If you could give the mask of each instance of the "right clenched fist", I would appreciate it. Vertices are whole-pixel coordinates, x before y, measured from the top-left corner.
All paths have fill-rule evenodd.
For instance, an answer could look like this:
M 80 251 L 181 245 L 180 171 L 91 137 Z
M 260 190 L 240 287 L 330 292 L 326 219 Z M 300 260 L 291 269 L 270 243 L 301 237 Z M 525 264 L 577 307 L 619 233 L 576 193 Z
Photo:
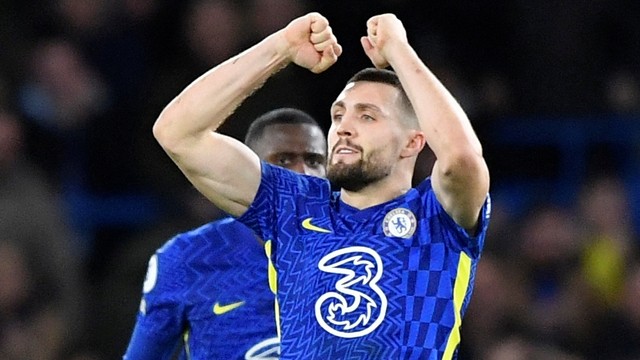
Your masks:
M 295 19 L 288 24 L 281 32 L 281 45 L 279 51 L 289 58 L 291 61 L 300 66 L 308 69 L 315 73 L 319 73 L 325 70 L 335 63 L 342 52 L 342 47 L 338 43 L 326 18 L 317 12 L 313 12 Z

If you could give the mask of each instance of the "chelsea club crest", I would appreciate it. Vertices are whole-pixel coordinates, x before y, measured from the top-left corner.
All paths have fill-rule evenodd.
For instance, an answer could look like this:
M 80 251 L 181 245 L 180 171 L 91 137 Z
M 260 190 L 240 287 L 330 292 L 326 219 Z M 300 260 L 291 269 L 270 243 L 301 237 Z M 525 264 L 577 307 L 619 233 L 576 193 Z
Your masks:
M 405 208 L 397 208 L 388 212 L 385 216 L 383 222 L 383 231 L 386 236 L 391 237 L 409 238 L 414 234 L 417 225 L 415 215 L 409 210 Z

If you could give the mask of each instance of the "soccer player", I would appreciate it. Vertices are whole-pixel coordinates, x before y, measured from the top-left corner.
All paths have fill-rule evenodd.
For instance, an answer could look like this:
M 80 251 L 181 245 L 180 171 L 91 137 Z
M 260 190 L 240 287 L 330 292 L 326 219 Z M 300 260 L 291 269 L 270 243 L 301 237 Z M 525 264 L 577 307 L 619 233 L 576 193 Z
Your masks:
M 329 180 L 299 176 L 265 163 L 240 143 L 215 131 L 243 100 L 280 69 L 293 62 L 318 74 L 336 62 L 342 50 L 326 18 L 317 13 L 309 13 L 202 75 L 166 106 L 154 125 L 154 135 L 173 160 L 200 192 L 261 235 L 273 266 L 272 285 L 277 288 L 276 312 L 281 338 L 281 359 L 450 359 L 456 357 L 462 318 L 471 296 L 475 268 L 481 254 L 489 218 L 489 175 L 480 143 L 464 111 L 410 45 L 402 22 L 393 14 L 376 15 L 367 21 L 367 32 L 360 42 L 375 68 L 362 70 L 349 80 L 330 108 L 332 122 L 328 134 L 329 158 L 326 172 Z M 413 189 L 411 183 L 417 156 L 427 143 L 436 157 L 431 174 Z M 213 148 L 219 156 L 212 160 L 208 155 Z M 332 184 L 341 189 L 332 193 Z
M 134 330 L 124 360 L 157 360 L 172 359 L 174 353 L 179 352 L 182 359 L 278 359 L 279 343 L 277 336 L 274 313 L 274 293 L 269 289 L 267 277 L 267 260 L 262 241 L 244 225 L 230 218 L 225 218 L 173 237 L 151 257 L 143 289 L 143 297 Z M 326 139 L 321 128 L 311 116 L 299 109 L 281 108 L 262 115 L 252 123 L 246 135 L 245 144 L 254 151 L 261 160 L 302 174 L 325 177 Z

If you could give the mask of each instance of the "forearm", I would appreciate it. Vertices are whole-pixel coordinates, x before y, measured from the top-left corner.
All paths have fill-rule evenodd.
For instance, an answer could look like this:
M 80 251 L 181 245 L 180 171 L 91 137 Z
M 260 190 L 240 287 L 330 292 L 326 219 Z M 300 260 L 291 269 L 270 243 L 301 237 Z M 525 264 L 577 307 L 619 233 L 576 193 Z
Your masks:
M 213 68 L 199 77 L 188 86 L 165 107 L 154 125 L 154 135 L 165 149 L 174 149 L 181 143 L 191 139 L 196 140 L 210 131 L 215 131 L 235 110 L 246 98 L 263 85 L 266 80 L 289 63 L 289 59 L 278 51 L 280 31 L 266 38 L 259 43 Z
M 482 156 L 482 150 L 481 145 L 464 111 L 456 100 L 445 87 L 422 61 L 409 45 L 404 44 L 395 51 L 390 63 L 401 81 L 418 117 L 421 128 L 425 133 L 427 143 L 439 160 L 443 160 L 449 157 L 460 156 L 467 154 Z

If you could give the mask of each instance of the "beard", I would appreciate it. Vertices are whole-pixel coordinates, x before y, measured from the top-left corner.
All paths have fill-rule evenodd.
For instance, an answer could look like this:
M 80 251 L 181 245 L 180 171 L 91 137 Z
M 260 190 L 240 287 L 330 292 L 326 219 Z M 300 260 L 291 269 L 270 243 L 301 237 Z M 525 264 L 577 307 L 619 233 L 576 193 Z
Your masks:
M 351 164 L 346 164 L 341 161 L 337 163 L 333 164 L 331 156 L 327 170 L 327 176 L 328 180 L 338 187 L 349 191 L 356 192 L 384 178 L 390 174 L 390 166 L 386 165 L 381 161 L 371 161 L 381 159 L 376 159 L 375 153 L 371 153 L 363 159 Z

